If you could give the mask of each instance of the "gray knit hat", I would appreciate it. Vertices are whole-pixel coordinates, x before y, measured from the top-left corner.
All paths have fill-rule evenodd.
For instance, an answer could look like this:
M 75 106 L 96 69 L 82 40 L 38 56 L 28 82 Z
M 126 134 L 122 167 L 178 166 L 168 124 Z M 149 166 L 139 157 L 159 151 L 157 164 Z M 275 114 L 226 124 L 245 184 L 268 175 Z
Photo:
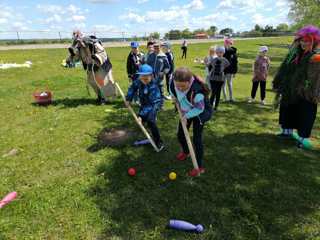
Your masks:
M 218 52 L 223 53 L 225 53 L 225 47 L 223 46 L 217 46 L 216 49 L 217 54 Z

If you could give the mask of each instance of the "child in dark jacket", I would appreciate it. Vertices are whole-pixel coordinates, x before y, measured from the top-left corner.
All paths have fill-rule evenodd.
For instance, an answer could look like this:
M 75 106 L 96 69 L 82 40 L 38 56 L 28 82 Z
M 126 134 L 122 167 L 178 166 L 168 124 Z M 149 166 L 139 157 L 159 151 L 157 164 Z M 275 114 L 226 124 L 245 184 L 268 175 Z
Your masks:
M 143 56 L 139 51 L 139 46 L 138 42 L 131 42 L 130 47 L 131 45 L 131 51 L 128 56 L 127 61 L 127 72 L 129 80 L 132 81 L 136 80 L 138 76 L 138 75 L 135 74 L 139 71 L 139 68 L 142 62 L 142 56 Z
M 154 51 L 154 41 L 148 41 L 147 44 L 147 52 L 143 57 L 143 64 L 146 64 L 148 60 L 148 58 Z
M 203 151 L 202 134 L 205 122 L 211 118 L 212 114 L 212 109 L 208 98 L 209 90 L 205 87 L 205 83 L 196 76 L 187 68 L 181 67 L 174 72 L 172 80 L 170 83 L 170 93 L 180 105 L 183 116 L 183 121 L 185 122 L 188 130 L 193 123 L 193 142 L 195 149 L 195 153 L 199 169 L 194 169 L 189 172 L 189 176 L 198 176 L 199 173 L 203 173 L 206 171 L 203 167 Z M 178 160 L 183 161 L 189 156 L 189 150 L 182 126 L 180 121 L 177 136 L 182 149 L 182 151 L 176 156 Z
M 234 43 L 232 39 L 228 38 L 224 40 L 224 45 L 226 50 L 224 56 L 229 62 L 231 64 L 224 70 L 225 75 L 225 79 L 223 88 L 223 92 L 225 101 L 228 101 L 227 94 L 227 87 L 228 85 L 229 93 L 229 101 L 232 102 L 234 101 L 233 94 L 233 80 L 238 70 L 238 62 L 237 49 L 231 45 Z
M 139 67 L 141 66 L 143 58 L 143 54 L 139 52 L 139 43 L 137 42 L 131 42 L 130 47 L 131 45 L 131 50 L 128 56 L 127 61 L 127 70 L 128 78 L 130 82 L 133 82 L 139 79 L 138 78 L 137 72 L 139 71 Z M 134 102 L 136 103 L 140 102 L 138 100 L 138 93 L 136 93 L 136 94 L 133 98 Z
M 138 81 L 134 81 L 129 88 L 126 99 L 127 100 L 126 105 L 128 106 L 130 101 L 132 101 L 134 97 L 138 92 L 141 106 L 138 114 L 142 121 L 142 123 L 146 123 L 150 129 L 154 140 L 159 150 L 161 150 L 164 148 L 156 122 L 157 113 L 160 109 L 162 105 L 162 101 L 163 101 L 160 90 L 157 84 L 154 80 L 152 67 L 144 63 L 139 69 L 138 76 Z
M 224 72 L 226 68 L 230 65 L 229 61 L 225 58 L 223 56 L 225 52 L 225 48 L 222 46 L 218 46 L 216 49 L 217 58 L 211 58 L 210 62 L 207 63 L 207 66 L 210 70 L 209 77 L 211 88 L 212 93 L 211 94 L 210 103 L 213 107 L 214 104 L 214 108 L 217 112 L 219 104 L 220 100 L 221 90 L 224 83 Z
M 167 57 L 170 68 L 169 72 L 165 75 L 166 79 L 166 83 L 168 94 L 169 92 L 169 83 L 171 78 L 174 71 L 175 66 L 174 61 L 174 56 L 172 50 L 171 52 L 171 47 L 170 43 L 166 42 L 162 44 L 162 49 L 165 54 Z M 170 95 L 165 97 L 168 100 L 170 100 Z

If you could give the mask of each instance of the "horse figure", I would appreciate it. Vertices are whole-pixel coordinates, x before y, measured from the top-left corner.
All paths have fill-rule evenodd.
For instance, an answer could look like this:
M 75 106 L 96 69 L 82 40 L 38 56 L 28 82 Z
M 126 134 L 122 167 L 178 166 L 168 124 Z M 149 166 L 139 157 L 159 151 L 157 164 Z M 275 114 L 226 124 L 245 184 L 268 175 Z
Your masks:
M 101 42 L 94 36 L 87 36 L 83 37 L 80 35 L 74 35 L 74 40 L 71 46 L 68 48 L 70 55 L 69 57 L 70 61 L 77 61 L 81 60 L 83 65 L 84 70 L 86 70 L 87 74 L 87 83 L 92 87 L 95 92 L 97 96 L 97 102 L 104 105 L 109 97 L 113 98 L 117 96 L 116 88 L 112 73 L 112 65 L 108 56 Z

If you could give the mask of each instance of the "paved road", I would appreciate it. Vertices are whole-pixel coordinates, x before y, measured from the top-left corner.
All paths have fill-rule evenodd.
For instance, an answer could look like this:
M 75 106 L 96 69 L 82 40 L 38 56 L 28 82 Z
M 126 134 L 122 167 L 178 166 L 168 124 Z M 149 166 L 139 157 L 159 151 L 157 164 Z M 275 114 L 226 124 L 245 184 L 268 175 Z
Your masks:
M 27 44 L 25 45 L 16 45 L 4 46 L 0 46 L 0 51 L 7 50 L 15 50 L 36 49 L 55 49 L 68 48 L 70 44 Z M 206 43 L 213 42 L 211 43 L 222 41 L 222 39 L 200 39 L 202 40 L 196 39 L 189 39 L 191 40 L 187 40 L 189 44 L 202 43 Z M 113 47 L 125 47 L 129 46 L 129 42 L 106 42 L 105 41 L 104 46 L 108 48 Z M 173 40 L 169 42 L 173 43 L 171 44 L 181 44 L 183 40 Z M 240 38 L 235 40 L 246 40 L 259 39 L 257 38 Z M 144 42 L 140 42 L 141 46 L 146 44 L 145 40 Z

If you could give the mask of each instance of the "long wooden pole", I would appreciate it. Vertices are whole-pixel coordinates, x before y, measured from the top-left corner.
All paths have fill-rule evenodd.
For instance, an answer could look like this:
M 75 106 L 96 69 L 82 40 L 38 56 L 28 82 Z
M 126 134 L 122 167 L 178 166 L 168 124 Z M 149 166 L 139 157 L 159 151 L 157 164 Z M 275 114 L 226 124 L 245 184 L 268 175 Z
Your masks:
M 176 101 L 175 103 L 179 114 L 180 120 L 184 133 L 187 143 L 189 150 L 193 165 L 194 169 L 200 170 L 199 169 L 199 168 L 196 158 L 194 150 L 190 137 L 189 132 L 185 123 L 182 119 L 183 119 L 183 117 L 181 109 L 179 103 Z M 200 176 L 200 173 L 199 174 Z
M 157 152 L 159 152 L 160 151 L 153 140 L 150 135 L 141 122 L 138 118 L 136 114 L 130 105 L 127 106 L 127 107 L 130 112 L 133 116 L 135 120 L 141 129 L 142 131 L 148 139 L 155 150 Z M 119 83 L 115 82 L 116 87 L 117 87 L 124 102 L 126 102 L 126 99 L 124 94 L 122 90 L 118 84 Z

